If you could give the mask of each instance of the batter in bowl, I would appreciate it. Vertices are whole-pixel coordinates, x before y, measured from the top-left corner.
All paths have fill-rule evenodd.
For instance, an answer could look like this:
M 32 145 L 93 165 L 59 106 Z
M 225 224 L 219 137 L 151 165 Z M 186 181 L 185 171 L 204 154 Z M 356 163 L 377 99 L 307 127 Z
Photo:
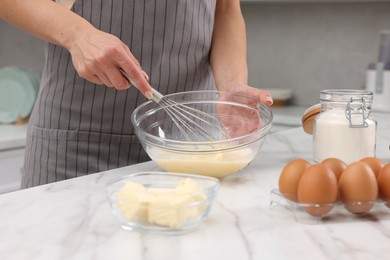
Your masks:
M 227 152 L 198 152 L 184 153 L 172 152 L 156 148 L 150 148 L 148 153 L 152 160 L 165 170 L 171 172 L 190 173 L 204 175 L 217 178 L 222 178 L 232 174 L 242 169 L 250 163 L 255 155 L 255 151 L 249 148 L 245 148 Z

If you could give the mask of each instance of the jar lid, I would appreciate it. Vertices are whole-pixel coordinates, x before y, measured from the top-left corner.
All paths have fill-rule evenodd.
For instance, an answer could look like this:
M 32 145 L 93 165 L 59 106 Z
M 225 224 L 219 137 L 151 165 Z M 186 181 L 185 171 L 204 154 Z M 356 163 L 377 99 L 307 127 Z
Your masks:
M 320 108 L 321 106 L 320 104 L 316 104 L 306 109 L 302 117 L 302 125 L 304 132 L 305 132 L 311 135 L 313 134 L 313 127 L 314 121 L 317 116 L 320 112 Z
M 363 90 L 341 89 L 327 89 L 329 90 L 324 90 L 320 91 L 320 101 L 323 102 L 341 102 L 339 103 L 350 102 L 351 100 L 362 99 L 363 99 L 366 104 L 370 106 L 372 104 L 373 98 L 373 92 L 368 90 Z

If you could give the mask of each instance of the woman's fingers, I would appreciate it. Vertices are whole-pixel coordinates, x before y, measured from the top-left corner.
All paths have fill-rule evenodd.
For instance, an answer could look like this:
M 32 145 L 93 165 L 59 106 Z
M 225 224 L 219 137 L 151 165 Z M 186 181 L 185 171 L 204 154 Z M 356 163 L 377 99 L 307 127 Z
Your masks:
M 260 89 L 261 88 L 256 88 L 249 86 L 245 84 L 240 83 L 238 84 L 231 84 L 230 86 L 226 87 L 220 87 L 217 89 L 223 90 L 228 92 L 239 93 L 249 96 L 257 98 L 257 102 L 265 104 L 269 106 L 273 105 L 273 101 L 272 96 L 269 91 Z M 259 105 L 257 104 L 251 104 L 254 105 Z
M 118 90 L 124 90 L 129 88 L 130 86 L 130 82 L 129 82 L 125 79 L 121 73 L 119 68 L 116 66 L 112 66 L 112 64 L 109 68 L 109 66 L 106 66 L 104 70 L 105 74 L 104 76 L 107 78 L 107 82 L 109 85 L 105 84 L 108 86 L 112 85 L 111 86 Z
M 151 97 L 151 87 L 147 80 L 149 79 L 148 75 L 143 71 L 139 63 L 132 54 L 126 45 L 122 44 L 121 48 L 113 51 L 112 57 L 116 66 L 112 66 L 109 68 L 105 68 L 108 78 L 114 87 L 119 90 L 127 89 L 132 85 L 130 81 L 125 77 L 121 74 L 124 72 L 130 80 L 131 79 L 135 84 L 134 85 L 139 89 L 144 96 L 150 99 Z
M 127 46 L 115 36 L 98 30 L 92 30 L 86 36 L 84 33 L 83 37 L 79 37 L 70 50 L 72 56 L 72 60 L 75 67 L 80 76 L 96 84 L 103 84 L 109 87 L 113 87 L 116 89 L 121 90 L 129 88 L 130 84 L 121 73 L 120 69 L 123 69 L 126 73 L 134 82 L 139 89 L 146 97 L 150 97 L 152 88 L 147 81 L 147 76 L 145 72 L 143 72 L 139 63 L 132 54 Z
M 95 68 L 91 68 L 94 66 L 91 67 L 77 70 L 80 76 L 81 77 L 86 79 L 89 81 L 99 85 L 103 84 L 108 87 L 111 88 L 115 87 L 114 86 L 114 85 L 109 78 L 109 77 L 103 70 Z
M 142 72 L 146 80 L 149 81 L 149 77 L 147 73 L 146 72 L 142 70 L 141 72 Z
M 265 104 L 269 106 L 270 106 L 273 104 L 273 100 L 271 95 L 269 91 L 251 87 L 250 86 L 246 86 L 248 94 L 251 96 L 254 96 L 259 98 L 260 102 Z
M 152 97 L 152 88 L 148 82 L 149 78 L 149 77 L 146 72 L 142 70 L 141 66 L 137 59 L 134 57 L 129 48 L 125 45 L 123 45 L 123 49 L 127 55 L 128 59 L 130 60 L 125 60 L 119 63 L 120 67 L 135 84 L 138 89 L 140 90 L 143 95 L 149 99 L 153 98 Z
M 271 106 L 273 104 L 273 100 L 271 94 L 267 91 L 262 91 L 262 93 L 260 95 L 260 101 L 265 104 Z
M 135 83 L 135 87 L 146 97 L 151 100 L 153 94 L 152 93 L 152 88 L 148 82 L 147 79 L 148 78 L 147 74 L 132 62 L 127 62 L 129 63 L 124 63 L 120 65 L 123 70 L 131 80 Z

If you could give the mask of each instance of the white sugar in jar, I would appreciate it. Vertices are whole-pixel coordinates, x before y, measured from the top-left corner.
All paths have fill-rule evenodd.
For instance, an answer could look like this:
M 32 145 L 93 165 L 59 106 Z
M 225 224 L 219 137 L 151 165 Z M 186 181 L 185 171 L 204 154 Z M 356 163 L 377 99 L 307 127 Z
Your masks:
M 373 92 L 364 90 L 351 90 L 336 89 L 332 90 L 324 90 L 320 92 L 320 96 L 321 110 L 314 123 L 313 135 L 314 157 L 315 161 L 320 162 L 327 158 L 335 157 L 342 160 L 348 164 L 366 157 L 374 157 L 376 146 L 376 121 L 370 118 L 371 107 L 373 100 Z

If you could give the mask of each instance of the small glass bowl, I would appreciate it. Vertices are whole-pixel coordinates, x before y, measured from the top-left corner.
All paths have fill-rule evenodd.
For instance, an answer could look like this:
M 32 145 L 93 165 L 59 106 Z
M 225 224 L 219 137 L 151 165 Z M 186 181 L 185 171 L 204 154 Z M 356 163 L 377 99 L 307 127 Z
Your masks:
M 196 228 L 208 217 L 219 188 L 219 180 L 211 177 L 188 174 L 165 172 L 142 172 L 123 177 L 107 185 L 106 190 L 112 211 L 119 221 L 123 229 L 145 232 L 149 232 L 163 234 L 178 234 L 187 232 Z M 202 189 L 196 191 L 175 193 L 173 190 L 178 187 L 180 182 L 188 179 L 193 181 Z M 128 183 L 136 183 L 135 185 L 142 188 L 141 183 L 147 190 L 137 190 L 137 188 L 129 190 L 124 189 L 124 185 L 133 185 Z

